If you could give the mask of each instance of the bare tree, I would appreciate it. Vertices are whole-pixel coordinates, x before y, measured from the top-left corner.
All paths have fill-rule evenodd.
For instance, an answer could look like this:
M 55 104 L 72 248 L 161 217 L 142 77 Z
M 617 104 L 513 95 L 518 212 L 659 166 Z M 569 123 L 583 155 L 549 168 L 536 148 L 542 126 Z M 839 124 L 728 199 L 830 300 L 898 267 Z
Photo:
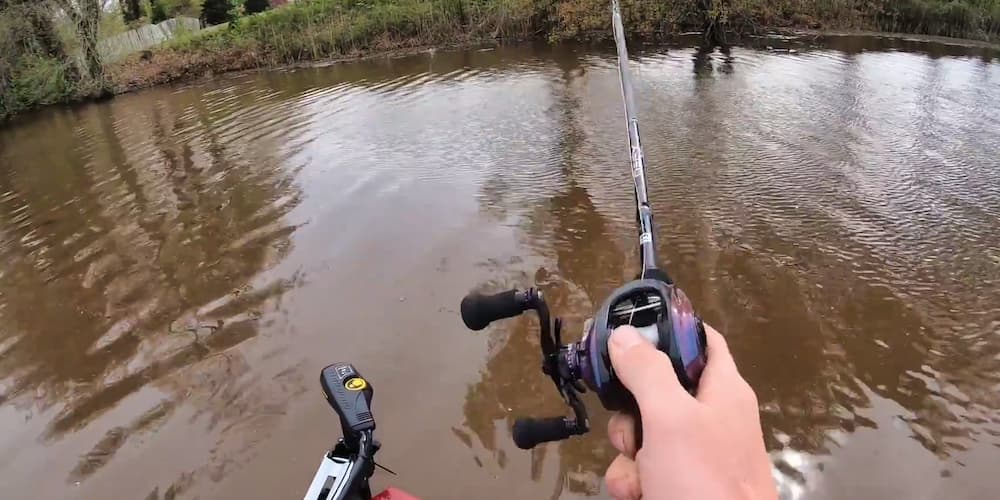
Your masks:
M 101 0 L 52 0 L 68 17 L 74 26 L 84 52 L 86 72 L 95 82 L 103 81 L 103 67 L 97 44 L 98 40 L 98 31 L 103 4 Z

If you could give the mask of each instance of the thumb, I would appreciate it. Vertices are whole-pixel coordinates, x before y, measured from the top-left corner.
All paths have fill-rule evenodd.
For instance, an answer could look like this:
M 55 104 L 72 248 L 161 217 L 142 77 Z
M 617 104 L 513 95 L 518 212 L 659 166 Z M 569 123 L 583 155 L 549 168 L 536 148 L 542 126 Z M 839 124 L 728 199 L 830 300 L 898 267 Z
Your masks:
M 633 327 L 627 325 L 616 328 L 612 333 L 609 340 L 609 352 L 614 372 L 622 383 L 635 397 L 641 407 L 663 399 L 674 400 L 681 398 L 691 399 L 690 395 L 681 387 L 668 356 L 659 350 Z

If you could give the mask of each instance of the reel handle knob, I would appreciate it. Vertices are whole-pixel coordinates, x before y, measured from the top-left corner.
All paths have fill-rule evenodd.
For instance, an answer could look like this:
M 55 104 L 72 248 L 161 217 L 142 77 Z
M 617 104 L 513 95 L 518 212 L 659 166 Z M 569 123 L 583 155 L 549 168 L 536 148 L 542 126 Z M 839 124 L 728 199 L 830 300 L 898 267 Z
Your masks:
M 483 329 L 494 321 L 516 316 L 531 308 L 531 290 L 524 291 L 516 289 L 512 289 L 491 295 L 486 295 L 476 292 L 470 293 L 461 301 L 460 308 L 462 320 L 469 329 L 477 331 Z
M 515 422 L 512 430 L 513 440 L 518 447 L 525 450 L 529 450 L 542 443 L 562 440 L 574 435 L 581 434 L 576 422 L 566 417 L 551 417 L 538 419 L 532 418 L 518 418 Z

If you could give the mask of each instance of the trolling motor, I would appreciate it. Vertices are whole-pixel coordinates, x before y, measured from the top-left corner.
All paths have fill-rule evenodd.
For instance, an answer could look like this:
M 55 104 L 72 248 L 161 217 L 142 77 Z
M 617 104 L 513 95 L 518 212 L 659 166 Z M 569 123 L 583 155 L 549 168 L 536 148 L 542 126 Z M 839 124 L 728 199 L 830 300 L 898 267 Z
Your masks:
M 373 387 L 350 363 L 334 363 L 321 370 L 320 382 L 328 403 L 339 417 L 343 436 L 331 450 L 325 454 L 303 500 L 373 500 L 369 481 L 376 466 L 393 473 L 375 462 L 374 457 L 381 444 L 374 439 L 375 422 L 372 412 Z M 401 491 L 391 488 L 375 496 L 374 500 L 410 500 L 414 498 Z
M 641 447 L 642 438 L 640 414 L 634 397 L 617 378 L 609 357 L 608 341 L 612 331 L 619 326 L 632 325 L 651 343 L 668 356 L 680 383 L 689 393 L 694 394 L 706 362 L 706 343 L 704 326 L 687 297 L 656 263 L 653 218 L 647 194 L 644 163 L 628 70 L 628 57 L 618 0 L 612 0 L 612 17 L 618 57 L 618 66 L 627 123 L 631 168 L 636 198 L 641 268 L 638 278 L 613 291 L 586 326 L 583 340 L 570 344 L 562 345 L 560 319 L 550 320 L 550 312 L 540 291 L 534 289 L 505 291 L 494 295 L 470 294 L 461 301 L 461 316 L 467 327 L 478 331 L 497 320 L 516 316 L 527 310 L 535 310 L 539 316 L 543 372 L 550 377 L 564 400 L 572 409 L 574 417 L 518 418 L 513 427 L 514 444 L 523 449 L 530 449 L 541 443 L 561 440 L 589 431 L 587 413 L 580 396 L 588 388 L 596 392 L 603 406 L 609 410 L 630 413 L 636 420 L 637 445 Z

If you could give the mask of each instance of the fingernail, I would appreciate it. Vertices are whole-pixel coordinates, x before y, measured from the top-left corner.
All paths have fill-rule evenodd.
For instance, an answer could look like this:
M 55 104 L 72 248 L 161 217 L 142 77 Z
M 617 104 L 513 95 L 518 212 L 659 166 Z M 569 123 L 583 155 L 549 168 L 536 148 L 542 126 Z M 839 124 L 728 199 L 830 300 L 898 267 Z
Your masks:
M 640 334 L 634 327 L 625 325 L 615 329 L 610 337 L 610 341 L 617 349 L 627 349 L 644 341 L 644 340 Z

